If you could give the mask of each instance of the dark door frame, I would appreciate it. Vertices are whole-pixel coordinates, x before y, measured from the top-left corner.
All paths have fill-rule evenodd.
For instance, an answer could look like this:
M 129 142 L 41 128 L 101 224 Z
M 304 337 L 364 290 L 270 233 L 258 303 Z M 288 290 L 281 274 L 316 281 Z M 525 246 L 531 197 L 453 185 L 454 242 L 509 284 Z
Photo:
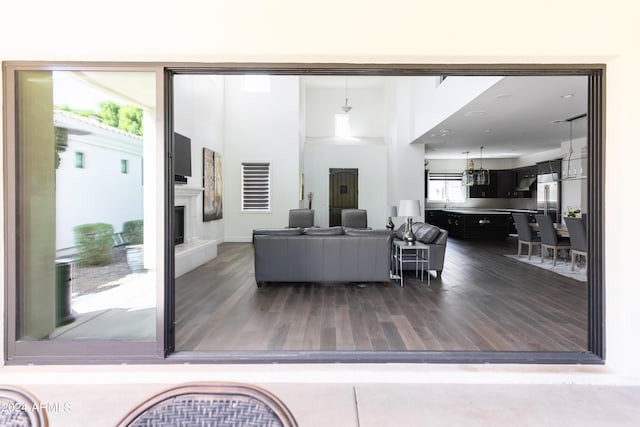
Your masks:
M 336 207 L 332 205 L 333 199 L 333 192 L 332 179 L 336 174 L 343 173 L 350 173 L 355 175 L 355 205 L 350 206 L 346 208 L 356 209 L 358 208 L 359 172 L 357 168 L 330 168 L 329 171 L 329 226 L 336 225 L 341 225 L 341 216 L 339 219 L 338 224 L 332 221 L 332 210 L 340 209 L 340 213 L 345 207 L 344 206 Z

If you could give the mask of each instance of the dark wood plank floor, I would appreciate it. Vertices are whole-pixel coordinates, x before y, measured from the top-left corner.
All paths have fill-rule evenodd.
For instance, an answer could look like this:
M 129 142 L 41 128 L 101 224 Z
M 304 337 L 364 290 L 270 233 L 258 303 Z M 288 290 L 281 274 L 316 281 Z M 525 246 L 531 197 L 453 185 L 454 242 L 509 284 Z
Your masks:
M 489 242 L 468 242 L 449 238 L 442 279 L 433 279 L 430 287 L 414 278 L 406 279 L 404 289 L 394 282 L 387 288 L 381 283 L 318 283 L 272 284 L 256 288 L 253 270 L 253 246 L 247 243 L 226 243 L 219 246 L 216 259 L 176 280 L 176 346 L 177 350 L 402 350 L 530 351 L 585 351 L 587 347 L 587 285 L 581 282 L 507 258 L 503 254 L 516 254 L 515 241 Z

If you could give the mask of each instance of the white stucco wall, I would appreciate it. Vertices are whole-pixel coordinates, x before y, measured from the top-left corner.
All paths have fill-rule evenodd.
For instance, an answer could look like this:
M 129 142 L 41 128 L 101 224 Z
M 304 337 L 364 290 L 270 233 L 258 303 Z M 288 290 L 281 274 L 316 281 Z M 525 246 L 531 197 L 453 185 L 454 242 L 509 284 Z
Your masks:
M 60 250 L 75 247 L 73 228 L 78 225 L 90 223 L 107 223 L 112 225 L 115 232 L 121 232 L 124 221 L 143 219 L 142 152 L 142 141 L 115 135 L 109 136 L 86 136 L 80 137 L 69 134 L 68 147 L 60 156 L 61 161 L 56 173 L 56 249 Z M 84 153 L 85 168 L 75 168 L 75 152 Z M 121 160 L 127 160 L 128 170 L 127 174 L 121 173 Z M 127 143 L 117 143 L 124 138 Z
M 515 4 L 511 0 L 444 2 L 407 1 L 395 4 L 379 1 L 357 0 L 351 3 L 329 0 L 314 8 L 311 16 L 307 3 L 289 0 L 274 2 L 197 2 L 188 0 L 163 9 L 155 2 L 111 2 L 87 8 L 72 0 L 49 2 L 30 0 L 2 4 L 3 23 L 0 29 L 0 60 L 43 61 L 152 61 L 232 62 L 450 64 L 606 64 L 605 190 L 606 366 L 596 370 L 570 366 L 526 366 L 516 370 L 500 365 L 458 370 L 457 381 L 534 382 L 544 378 L 552 382 L 574 382 L 593 379 L 586 372 L 595 372 L 600 381 L 620 382 L 622 378 L 640 378 L 638 330 L 640 326 L 640 287 L 631 285 L 636 274 L 636 243 L 640 238 L 640 230 L 628 227 L 628 213 L 640 210 L 640 200 L 629 193 L 629 183 L 634 182 L 640 147 L 637 143 L 640 90 L 640 50 L 636 47 L 640 34 L 634 2 L 604 2 L 593 0 Z M 407 365 L 404 376 L 396 374 L 400 368 L 393 365 L 368 365 L 339 371 L 339 381 L 358 381 L 357 372 L 382 381 L 403 382 L 426 378 L 417 374 L 434 370 L 428 365 Z M 39 369 L 35 376 L 28 367 L 20 367 L 11 379 L 25 384 L 43 382 L 101 381 L 90 368 L 55 376 L 55 368 Z M 278 381 L 325 382 L 331 367 L 316 365 L 278 370 Z M 171 375 L 162 367 L 150 367 L 146 375 L 128 374 L 129 380 L 179 382 L 187 377 L 179 370 Z M 194 377 L 214 377 L 224 369 L 200 364 Z M 258 367 L 243 379 L 252 380 L 273 367 Z M 449 382 L 448 367 L 439 366 L 445 373 L 440 380 Z M 425 26 L 425 17 L 447 17 L 451 19 L 429 19 Z M 172 31 L 157 31 L 164 23 Z M 136 44 L 142 34 L 154 34 Z M 0 292 L 0 303 L 4 308 L 4 292 Z M 118 31 L 114 31 L 113 22 L 118 22 Z M 294 199 L 287 189 L 285 197 Z

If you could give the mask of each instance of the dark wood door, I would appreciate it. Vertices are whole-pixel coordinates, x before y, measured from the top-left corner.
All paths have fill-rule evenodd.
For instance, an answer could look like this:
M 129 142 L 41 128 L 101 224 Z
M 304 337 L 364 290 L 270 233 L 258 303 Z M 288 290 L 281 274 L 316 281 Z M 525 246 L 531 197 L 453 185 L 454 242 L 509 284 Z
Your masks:
M 329 190 L 329 226 L 337 226 L 341 225 L 341 213 L 343 209 L 353 209 L 358 208 L 358 169 L 343 169 L 331 168 L 329 172 L 330 177 Z

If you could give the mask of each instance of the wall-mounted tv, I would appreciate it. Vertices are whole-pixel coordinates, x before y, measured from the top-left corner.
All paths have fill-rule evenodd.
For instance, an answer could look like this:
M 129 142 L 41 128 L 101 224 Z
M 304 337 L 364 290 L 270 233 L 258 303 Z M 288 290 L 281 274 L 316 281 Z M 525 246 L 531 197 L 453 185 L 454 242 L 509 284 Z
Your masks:
M 174 133 L 174 173 L 175 181 L 186 183 L 187 181 L 187 177 L 191 177 L 191 139 L 178 133 Z

